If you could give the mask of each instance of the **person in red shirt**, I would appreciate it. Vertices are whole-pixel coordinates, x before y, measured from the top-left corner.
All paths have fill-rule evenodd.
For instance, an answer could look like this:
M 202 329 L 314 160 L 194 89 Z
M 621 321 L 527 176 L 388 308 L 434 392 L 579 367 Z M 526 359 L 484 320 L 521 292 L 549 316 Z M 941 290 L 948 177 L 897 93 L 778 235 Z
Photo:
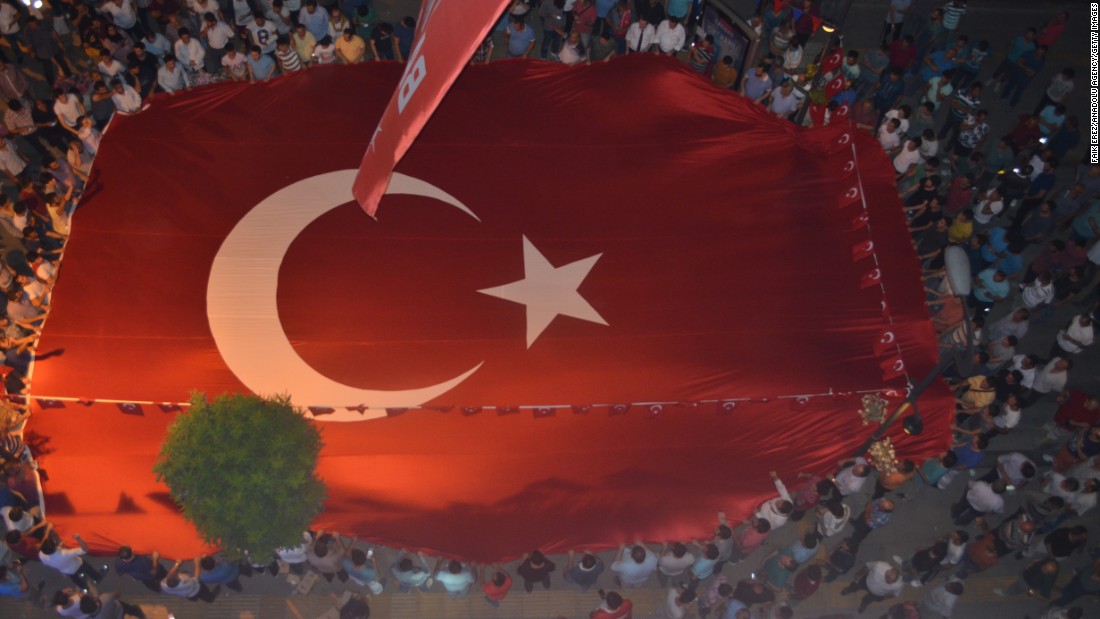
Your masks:
M 1100 423 L 1100 397 L 1090 395 L 1080 391 L 1071 391 L 1068 397 L 1059 398 L 1060 406 L 1053 419 L 1056 425 L 1065 430 L 1074 431 L 1090 427 Z
M 1049 47 L 1061 37 L 1066 27 L 1068 16 L 1068 12 L 1061 12 L 1043 27 L 1036 40 L 1038 45 Z
M 1029 114 L 1024 114 L 1019 117 L 1018 122 L 1009 135 L 1009 140 L 1014 152 L 1019 153 L 1031 149 L 1039 144 L 1039 140 L 1042 136 L 1038 121 L 1038 116 Z
M 512 579 L 509 574 L 496 565 L 491 566 L 479 566 L 477 570 L 478 580 L 481 584 L 482 591 L 487 602 L 494 607 L 499 607 L 501 602 L 507 595 L 512 585 Z M 493 568 L 492 577 L 486 578 L 489 572 L 485 567 Z
M 915 61 L 917 56 L 917 51 L 914 43 L 914 39 L 910 34 L 903 38 L 896 40 L 891 44 L 888 52 L 889 68 L 895 68 L 900 69 L 903 73 L 907 71 Z
M 52 524 L 44 519 L 24 533 L 17 530 L 7 531 L 5 540 L 12 551 L 28 559 L 37 559 L 42 541 L 48 537 L 52 530 Z
M 590 619 L 632 619 L 632 609 L 633 605 L 631 600 L 625 599 L 618 593 L 614 591 L 606 592 L 601 589 L 599 593 L 603 601 L 595 610 L 590 613 Z

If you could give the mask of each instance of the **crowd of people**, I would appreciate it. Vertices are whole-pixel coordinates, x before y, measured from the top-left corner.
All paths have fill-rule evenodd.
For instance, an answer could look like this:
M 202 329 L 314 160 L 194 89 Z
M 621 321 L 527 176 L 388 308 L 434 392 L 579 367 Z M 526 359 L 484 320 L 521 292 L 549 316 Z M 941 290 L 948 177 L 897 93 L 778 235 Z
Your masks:
M 456 598 L 475 591 L 494 607 L 510 594 L 514 576 L 527 592 L 562 585 L 593 593 L 593 618 L 631 618 L 630 590 L 654 582 L 668 590 L 660 611 L 665 617 L 787 618 L 824 583 L 847 579 L 843 594 L 860 594 L 859 612 L 876 604 L 890 619 L 951 615 L 971 576 L 1011 562 L 1020 578 L 996 593 L 1044 599 L 1046 619 L 1076 619 L 1084 615 L 1079 599 L 1100 594 L 1100 548 L 1089 546 L 1084 517 L 1094 511 L 1100 474 L 1100 397 L 1065 389 L 1076 359 L 1093 348 L 1100 258 L 1100 165 L 1079 164 L 1068 184 L 1055 181 L 1079 139 L 1078 119 L 1066 116 L 1066 100 L 1074 94 L 1074 70 L 1065 67 L 1046 84 L 1035 81 L 1070 18 L 1063 12 L 1013 38 L 1000 56 L 990 41 L 971 41 L 964 32 L 966 0 L 948 0 L 921 20 L 910 14 L 911 0 L 889 1 L 880 46 L 847 51 L 837 71 L 845 86 L 826 103 L 830 114 L 847 105 L 854 125 L 873 134 L 894 163 L 899 194 L 926 277 L 929 305 L 945 354 L 956 358 L 946 377 L 958 394 L 952 449 L 924 462 L 905 461 L 882 473 L 863 457 L 845 460 L 829 476 L 802 476 L 791 491 L 773 474 L 777 494 L 739 524 L 719 512 L 712 540 L 623 545 L 610 563 L 586 549 L 555 559 L 533 549 L 512 569 L 365 545 L 331 532 L 305 532 L 299 546 L 278 549 L 271 557 L 204 557 L 172 562 L 122 546 L 112 570 L 164 595 L 210 603 L 225 590 L 242 591 L 242 578 L 314 575 L 356 591 L 341 609 L 342 617 L 367 616 L 369 595 L 441 589 Z M 5 246 L 0 283 L 8 296 L 3 334 L 7 393 L 25 393 L 27 373 L 75 208 L 106 123 L 114 113 L 139 114 L 152 98 L 223 80 L 264 80 L 323 64 L 407 59 L 416 25 L 412 17 L 383 22 L 369 0 L 319 2 L 315 0 L 108 0 L 102 4 L 57 0 L 47 7 L 0 0 L 0 74 L 5 136 L 0 142 L 0 232 Z M 717 58 L 713 40 L 695 28 L 697 3 L 684 0 L 515 0 L 470 62 L 535 55 L 567 64 L 603 62 L 631 52 L 676 55 L 719 87 L 733 89 L 780 117 L 792 118 L 830 76 L 812 76 L 819 59 L 804 52 L 817 31 L 814 1 L 766 2 L 749 23 L 761 35 L 756 57 L 741 76 L 730 57 Z M 62 540 L 41 513 L 35 460 L 18 434 L 27 411 L 13 401 L 5 412 L 0 510 L 8 556 L 0 570 L 0 594 L 41 601 L 66 617 L 143 616 L 141 609 L 95 587 L 112 565 L 92 560 L 79 534 Z M 944 519 L 955 527 L 949 534 L 929 538 L 903 556 L 867 556 L 865 541 L 890 524 L 894 512 L 914 484 L 960 496 Z M 1058 411 L 1046 424 L 1040 457 L 988 451 L 1039 410 L 1054 403 Z M 962 247 L 971 262 L 972 292 L 963 300 L 949 287 L 944 254 L 949 246 Z M 997 132 L 989 125 L 990 105 L 1014 108 L 1034 89 L 1043 89 L 1037 106 Z M 1034 327 L 1059 317 L 1066 306 L 1076 309 L 1051 343 L 1035 343 Z M 59 576 L 31 585 L 23 567 L 36 560 Z M 765 555 L 759 550 L 782 528 L 796 529 L 791 542 Z M 729 565 L 747 562 L 757 568 L 744 580 L 722 574 Z M 894 600 L 908 587 L 924 589 L 920 602 Z M 63 577 L 71 582 L 50 595 L 43 589 Z

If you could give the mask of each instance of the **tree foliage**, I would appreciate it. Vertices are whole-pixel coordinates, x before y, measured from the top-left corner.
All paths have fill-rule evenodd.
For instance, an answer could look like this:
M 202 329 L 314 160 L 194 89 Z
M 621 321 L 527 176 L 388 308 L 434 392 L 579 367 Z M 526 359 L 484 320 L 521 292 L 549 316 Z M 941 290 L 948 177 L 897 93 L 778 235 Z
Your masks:
M 208 403 L 203 393 L 194 393 L 190 412 L 178 415 L 171 425 L 154 468 L 157 478 L 169 486 L 173 499 L 181 506 L 184 516 L 193 523 L 207 543 L 218 546 L 232 556 L 248 550 L 253 556 L 265 556 L 275 548 L 300 544 L 302 534 L 322 508 L 326 488 L 315 472 L 318 455 L 323 445 L 319 429 L 292 406 L 286 396 L 270 398 L 224 394 Z

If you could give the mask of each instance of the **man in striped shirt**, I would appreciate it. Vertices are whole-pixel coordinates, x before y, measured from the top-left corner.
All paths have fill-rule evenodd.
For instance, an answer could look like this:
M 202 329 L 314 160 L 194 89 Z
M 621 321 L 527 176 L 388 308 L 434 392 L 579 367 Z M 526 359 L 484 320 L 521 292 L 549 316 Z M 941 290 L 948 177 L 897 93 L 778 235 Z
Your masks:
M 298 53 L 291 47 L 289 38 L 285 35 L 280 35 L 277 39 L 277 46 L 274 54 L 279 66 L 280 71 L 285 75 L 291 73 L 299 71 L 302 67 Z

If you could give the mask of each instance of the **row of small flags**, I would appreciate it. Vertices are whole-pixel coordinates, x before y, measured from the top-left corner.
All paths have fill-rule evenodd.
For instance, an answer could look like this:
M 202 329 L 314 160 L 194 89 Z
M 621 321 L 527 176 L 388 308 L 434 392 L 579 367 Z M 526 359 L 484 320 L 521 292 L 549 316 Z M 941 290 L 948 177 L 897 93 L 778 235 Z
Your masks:
M 874 241 L 869 238 L 858 242 L 852 247 L 851 258 L 854 263 L 872 257 L 872 266 L 860 279 L 860 288 L 865 289 L 877 286 L 882 292 L 880 303 L 884 325 L 872 347 L 882 372 L 883 382 L 906 377 L 906 366 L 901 356 L 896 332 L 882 282 L 882 274 L 876 253 Z M 837 208 L 843 210 L 853 205 L 860 205 L 859 213 L 852 221 L 850 230 L 856 233 L 869 227 L 869 214 L 866 207 L 865 197 L 856 159 L 856 151 L 852 134 L 853 128 L 849 122 L 848 130 L 839 135 L 836 142 L 839 146 L 833 154 L 850 151 L 852 156 L 838 158 L 843 161 L 838 172 L 842 183 L 837 202 Z
M 411 410 L 424 410 L 446 413 L 456 411 L 465 416 L 475 416 L 484 412 L 495 411 L 498 416 L 514 415 L 529 410 L 535 419 L 554 417 L 561 411 L 570 411 L 576 415 L 587 415 L 593 411 L 606 411 L 609 416 L 621 416 L 633 411 L 651 417 L 657 417 L 672 407 L 691 410 L 710 408 L 719 415 L 730 415 L 740 406 L 787 400 L 792 411 L 805 411 L 813 398 L 831 398 L 835 400 L 845 400 L 868 392 L 862 391 L 798 396 L 782 396 L 775 398 L 761 398 L 672 402 L 662 403 L 621 403 L 604 405 L 538 406 L 462 406 L 448 405 L 390 408 L 385 409 L 387 416 L 393 417 L 401 415 Z M 190 405 L 186 403 L 138 403 L 110 401 L 102 403 L 114 404 L 122 414 L 144 416 L 147 407 L 166 413 L 179 412 Z M 71 405 L 89 407 L 98 402 L 93 399 L 59 398 L 32 398 L 41 410 L 64 409 Z M 337 407 L 306 407 L 314 418 L 337 413 Z M 362 414 L 373 407 L 361 404 L 342 408 Z M 27 405 L 28 397 L 21 395 L 6 395 L 8 399 L 16 403 Z M 893 389 L 880 392 L 886 397 L 904 397 Z

